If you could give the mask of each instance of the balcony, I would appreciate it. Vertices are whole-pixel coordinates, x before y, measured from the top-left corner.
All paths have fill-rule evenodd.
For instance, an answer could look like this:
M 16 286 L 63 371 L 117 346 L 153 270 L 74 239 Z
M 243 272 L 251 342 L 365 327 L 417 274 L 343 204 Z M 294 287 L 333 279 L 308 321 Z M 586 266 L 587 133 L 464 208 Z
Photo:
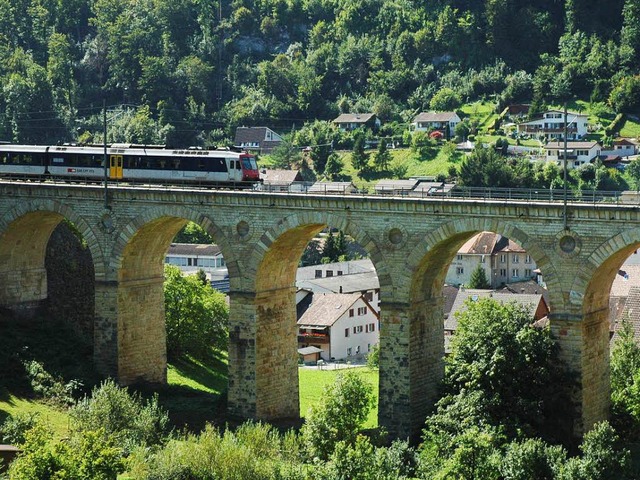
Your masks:
M 329 343 L 330 338 L 328 334 L 322 333 L 299 333 L 298 336 L 298 343 L 317 343 L 321 344 L 325 343 Z

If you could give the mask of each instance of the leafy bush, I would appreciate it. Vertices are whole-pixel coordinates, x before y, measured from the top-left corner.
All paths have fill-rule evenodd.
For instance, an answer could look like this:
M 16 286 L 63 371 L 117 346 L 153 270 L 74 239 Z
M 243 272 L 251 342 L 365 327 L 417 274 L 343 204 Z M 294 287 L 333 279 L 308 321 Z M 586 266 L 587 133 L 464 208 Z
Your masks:
M 299 449 L 297 436 L 291 432 L 281 437 L 272 426 L 258 423 L 245 423 L 235 431 L 228 430 L 222 433 L 209 424 L 200 435 L 189 435 L 183 438 L 170 440 L 166 446 L 156 452 L 150 453 L 148 449 L 137 449 L 130 458 L 130 475 L 138 480 L 164 480 L 185 479 L 194 480 L 225 479 L 236 480 L 253 479 L 258 480 L 265 479 L 300 480 L 308 478 L 298 460 Z
M 40 396 L 48 402 L 60 406 L 70 406 L 74 401 L 73 394 L 83 385 L 77 380 L 72 380 L 66 383 L 61 377 L 57 377 L 46 371 L 42 363 L 34 360 L 24 362 L 24 366 L 31 385 L 35 393 Z
M 155 395 L 149 400 L 142 399 L 139 394 L 131 394 L 124 388 L 119 387 L 113 380 L 107 380 L 93 389 L 91 397 L 86 397 L 75 404 L 69 411 L 73 429 L 79 431 L 96 431 L 102 428 L 107 436 L 114 439 L 117 445 L 121 445 L 126 455 L 137 445 L 149 446 L 161 443 L 168 429 L 169 420 L 168 415 L 158 404 L 158 399 Z
M 65 480 L 114 480 L 119 472 L 123 471 L 122 454 L 121 449 L 116 447 L 112 437 L 106 436 L 103 430 L 94 431 L 74 432 L 68 440 L 64 442 L 54 440 L 52 431 L 38 421 L 25 435 L 25 440 L 21 447 L 22 452 L 11 465 L 9 471 L 9 479 L 14 480 L 42 480 L 46 479 Z
M 25 434 L 36 425 L 39 419 L 39 413 L 18 413 L 17 415 L 8 417 L 0 427 L 0 439 L 5 443 L 13 445 L 22 445 L 25 441 Z
M 349 372 L 338 375 L 334 384 L 326 388 L 323 397 L 323 402 L 311 408 L 302 429 L 302 437 L 308 453 L 311 458 L 328 459 L 339 441 L 343 441 L 348 445 L 354 444 L 359 430 L 366 419 L 370 410 L 374 405 L 373 387 L 354 372 Z
M 539 439 L 527 439 L 520 442 L 513 442 L 508 445 L 501 464 L 500 470 L 505 480 L 554 480 L 563 466 L 566 460 L 566 452 L 561 446 L 552 446 Z

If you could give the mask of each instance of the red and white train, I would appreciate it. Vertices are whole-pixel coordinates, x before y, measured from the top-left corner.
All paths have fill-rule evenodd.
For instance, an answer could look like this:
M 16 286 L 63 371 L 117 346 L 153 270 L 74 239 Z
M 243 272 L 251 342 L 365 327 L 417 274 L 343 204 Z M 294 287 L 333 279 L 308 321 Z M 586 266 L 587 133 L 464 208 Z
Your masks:
M 251 188 L 261 180 L 255 156 L 247 153 L 223 149 L 208 150 L 204 149 L 170 149 L 138 145 L 120 144 L 112 144 L 107 147 L 107 176 L 109 180 L 136 183 L 192 184 L 227 187 Z M 75 181 L 102 181 L 105 175 L 104 158 L 104 146 L 39 146 L 0 144 L 0 177 L 38 178 L 43 179 L 51 178 Z

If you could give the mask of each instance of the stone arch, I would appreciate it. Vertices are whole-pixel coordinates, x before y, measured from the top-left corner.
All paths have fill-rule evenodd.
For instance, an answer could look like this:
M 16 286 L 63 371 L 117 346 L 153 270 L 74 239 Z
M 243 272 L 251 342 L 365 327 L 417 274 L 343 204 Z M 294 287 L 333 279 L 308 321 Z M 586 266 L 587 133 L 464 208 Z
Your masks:
M 118 229 L 112 252 L 110 252 L 111 276 L 118 275 L 128 276 L 128 272 L 119 272 L 120 268 L 126 261 L 126 252 L 132 249 L 132 242 L 138 243 L 138 246 L 147 248 L 151 247 L 156 258 L 161 252 L 163 265 L 164 256 L 171 241 L 182 227 L 190 221 L 199 225 L 209 234 L 220 247 L 227 264 L 237 264 L 237 259 L 231 244 L 221 228 L 208 215 L 189 208 L 176 206 L 167 206 L 148 209 Z M 147 233 L 140 234 L 145 228 Z
M 238 410 L 237 404 L 253 403 L 253 412 L 245 411 L 244 415 L 270 420 L 299 417 L 298 369 L 297 364 L 297 336 L 295 290 L 296 271 L 300 257 L 305 247 L 314 236 L 327 226 L 338 228 L 370 252 L 374 266 L 384 272 L 385 268 L 380 249 L 374 240 L 350 218 L 348 213 L 344 215 L 317 211 L 309 211 L 288 216 L 279 220 L 259 238 L 245 265 L 246 288 L 255 293 L 251 299 L 245 299 L 244 307 L 232 304 L 230 359 L 230 408 Z M 246 378 L 247 374 L 255 378 L 255 393 L 244 400 L 234 387 L 235 378 Z M 247 363 L 243 339 L 255 339 L 253 359 Z M 246 321 L 246 314 L 249 307 L 254 313 L 255 320 L 250 326 Z M 390 284 L 390 275 L 382 275 L 381 288 Z M 242 314 L 243 318 L 235 317 Z
M 539 269 L 544 270 L 546 282 L 553 287 L 557 282 L 553 260 L 545 250 L 543 246 L 539 244 L 526 232 L 507 221 L 505 222 L 497 218 L 472 218 L 462 217 L 452 221 L 448 222 L 426 235 L 423 241 L 413 249 L 407 260 L 407 269 L 411 274 L 411 285 L 408 290 L 413 301 L 423 299 L 425 295 L 429 295 L 440 291 L 445 279 L 447 268 L 452 258 L 463 244 L 474 235 L 482 231 L 488 231 L 500 234 L 514 241 L 523 247 L 534 260 Z
M 609 300 L 611 288 L 616 275 L 624 262 L 640 245 L 640 228 L 633 228 L 612 237 L 594 251 L 577 271 L 569 295 L 571 313 L 578 319 L 568 323 L 557 333 L 571 341 L 569 353 L 572 365 L 581 366 L 580 387 L 576 399 L 581 413 L 576 429 L 581 433 L 587 431 L 597 422 L 608 418 L 610 402 L 610 344 Z
M 265 231 L 258 241 L 245 265 L 248 272 L 258 281 L 257 273 L 263 264 L 270 248 L 277 240 L 283 241 L 285 233 L 295 236 L 296 245 L 300 253 L 314 235 L 327 226 L 334 227 L 349 235 L 368 252 L 379 276 L 383 276 L 386 282 L 391 282 L 390 276 L 384 274 L 388 271 L 385 266 L 381 248 L 369 234 L 350 218 L 350 214 L 342 215 L 327 212 L 315 211 L 308 211 L 287 216 L 279 220 L 276 224 Z
M 47 278 L 44 264 L 47 245 L 52 232 L 63 219 L 67 219 L 75 226 L 86 242 L 92 258 L 96 275 L 104 270 L 104 256 L 95 232 L 86 220 L 73 209 L 56 200 L 32 200 L 18 203 L 6 212 L 0 219 L 0 282 L 1 287 L 0 300 L 4 305 L 16 306 L 21 304 L 28 308 L 47 298 Z
M 154 383 L 166 383 L 166 340 L 163 286 L 164 280 L 164 261 L 169 245 L 180 229 L 190 220 L 200 225 L 219 243 L 223 254 L 233 258 L 234 253 L 221 229 L 205 214 L 183 207 L 156 207 L 147 210 L 116 231 L 109 274 L 96 294 L 112 298 L 113 311 L 103 310 L 101 314 L 104 338 L 102 345 L 102 362 L 107 370 L 114 371 L 120 382 L 126 384 L 139 382 Z
M 527 233 L 508 222 L 504 222 L 497 218 L 461 218 L 445 222 L 426 235 L 408 254 L 403 270 L 405 274 L 401 276 L 403 284 L 395 287 L 405 293 L 402 301 L 390 306 L 382 313 L 385 318 L 381 332 L 380 367 L 380 398 L 379 423 L 393 433 L 411 434 L 417 438 L 426 416 L 438 398 L 439 383 L 444 373 L 444 320 L 442 291 L 448 267 L 459 249 L 469 238 L 482 231 L 489 231 L 501 234 L 523 246 L 540 267 L 553 270 L 551 260 L 541 246 Z

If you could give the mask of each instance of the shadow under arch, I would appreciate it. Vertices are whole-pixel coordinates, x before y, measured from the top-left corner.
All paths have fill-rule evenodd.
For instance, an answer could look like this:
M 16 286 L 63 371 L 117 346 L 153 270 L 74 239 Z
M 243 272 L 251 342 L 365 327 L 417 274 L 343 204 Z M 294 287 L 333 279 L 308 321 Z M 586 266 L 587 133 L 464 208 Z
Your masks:
M 103 253 L 92 229 L 82 216 L 78 215 L 74 210 L 56 201 L 34 201 L 21 203 L 12 209 L 0 219 L 0 305 L 19 311 L 32 310 L 47 298 L 47 274 L 45 266 L 45 260 L 47 245 L 54 229 L 65 219 L 72 223 L 87 244 L 94 266 L 94 271 L 104 271 Z
M 242 296 L 239 292 L 231 292 L 233 301 L 231 310 L 229 382 L 229 407 L 231 412 L 241 416 L 269 420 L 299 419 L 299 407 L 299 389 L 297 359 L 296 272 L 304 249 L 312 238 L 326 227 L 336 228 L 350 236 L 370 253 L 375 267 L 384 270 L 379 249 L 370 236 L 349 218 L 349 214 L 341 215 L 319 212 L 306 212 L 281 219 L 261 236 L 245 264 L 247 281 L 253 280 L 254 294 Z M 255 392 L 247 392 L 246 381 L 253 377 Z M 247 314 L 249 310 L 254 312 L 255 321 Z M 248 349 L 253 343 L 255 350 Z
M 112 257 L 111 267 L 115 274 L 115 278 L 107 278 L 96 284 L 96 296 L 115 297 L 115 309 L 112 303 L 105 303 L 98 315 L 101 321 L 101 341 L 96 341 L 98 349 L 97 358 L 102 370 L 116 376 L 121 384 L 144 383 L 166 383 L 167 366 L 164 296 L 164 266 L 166 254 L 175 235 L 191 220 L 204 228 L 220 246 L 223 253 L 232 256 L 226 239 L 219 228 L 206 216 L 185 208 L 164 208 L 158 207 L 149 210 L 122 227 Z
M 541 269 L 554 270 L 549 258 L 541 246 L 528 234 L 509 223 L 494 219 L 469 218 L 456 220 L 444 224 L 424 237 L 423 241 L 416 245 L 409 254 L 405 266 L 408 285 L 403 286 L 406 293 L 406 306 L 400 306 L 395 321 L 390 321 L 389 330 L 394 329 L 381 341 L 380 358 L 380 387 L 381 409 L 379 413 L 380 423 L 391 431 L 409 432 L 414 438 L 418 438 L 425 419 L 439 397 L 439 386 L 444 373 L 444 305 L 443 288 L 449 266 L 462 245 L 474 235 L 484 231 L 497 233 L 521 245 Z

